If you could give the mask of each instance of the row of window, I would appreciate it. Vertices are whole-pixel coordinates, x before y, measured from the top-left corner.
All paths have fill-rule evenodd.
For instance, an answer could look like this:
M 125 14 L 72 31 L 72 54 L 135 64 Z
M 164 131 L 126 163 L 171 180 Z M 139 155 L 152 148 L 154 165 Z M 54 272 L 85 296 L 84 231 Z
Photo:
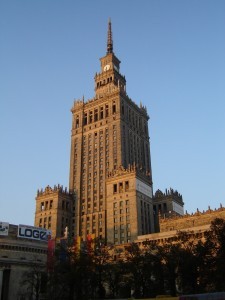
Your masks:
M 96 83 L 98 84 L 96 85 L 97 87 L 98 88 L 105 85 L 106 84 L 107 84 L 113 81 L 113 80 L 112 76 L 111 76 L 107 78 Z M 115 83 L 116 85 L 116 80 Z
M 168 211 L 167 204 L 168 203 L 161 203 L 163 204 L 153 205 L 153 211 L 156 213 L 160 212 L 161 213 L 166 213 Z
M 43 211 L 48 210 L 53 208 L 53 200 L 49 200 L 45 201 L 42 201 L 40 207 L 40 211 Z M 70 207 L 69 202 L 69 201 L 62 200 L 61 204 L 60 202 L 61 206 L 61 209 L 64 210 L 69 210 Z
M 117 225 L 114 224 L 114 243 L 117 244 L 121 243 L 122 244 L 128 242 L 130 242 L 131 234 L 131 228 L 130 223 L 125 224 L 127 225 L 123 224 Z
M 114 225 L 120 223 L 122 223 L 126 221 L 126 222 L 130 221 L 130 215 L 125 215 L 127 216 L 121 215 L 120 216 L 120 217 L 116 215 L 114 218 Z
M 50 209 L 54 208 L 53 207 L 53 200 L 51 200 L 47 201 L 41 202 L 40 210 L 42 211 Z
M 113 193 L 115 194 L 119 192 L 119 193 L 123 193 L 125 190 L 125 192 L 129 191 L 129 181 L 124 181 L 126 182 L 121 182 L 114 184 L 113 185 Z
M 87 125 L 98 121 L 103 119 L 109 117 L 109 105 L 107 104 L 103 105 L 105 106 L 101 106 L 87 112 L 84 112 L 83 121 L 83 125 Z M 81 118 L 83 117 L 79 114 L 75 116 L 75 128 L 79 128 L 82 124 Z M 116 112 L 116 105 L 115 101 L 113 101 L 112 106 L 112 114 L 115 114 Z
M 40 249 L 38 248 L 34 248 L 22 246 L 18 246 L 3 244 L 1 244 L 0 247 L 0 249 L 5 250 L 16 251 L 29 252 L 33 252 L 37 253 L 46 254 L 47 252 L 47 250 Z
M 126 116 L 125 117 L 129 122 L 133 129 L 134 129 L 137 131 L 143 131 L 147 136 L 148 132 L 147 127 L 147 122 L 142 116 L 137 113 L 132 109 L 131 110 L 130 106 L 125 105 L 122 101 L 121 105 L 121 109 L 122 115 Z
M 118 202 L 114 202 L 113 205 L 114 209 L 118 207 L 119 206 L 120 207 L 124 207 L 124 203 L 127 207 L 129 204 L 129 200 L 125 200 L 125 201 L 122 200 Z
M 117 214 L 122 214 L 127 213 L 125 214 L 130 213 L 130 211 L 129 207 L 125 209 L 115 210 L 114 211 L 114 216 L 119 215 Z
M 40 218 L 39 221 L 39 227 L 50 229 L 51 229 L 51 216 L 47 216 L 49 217 Z

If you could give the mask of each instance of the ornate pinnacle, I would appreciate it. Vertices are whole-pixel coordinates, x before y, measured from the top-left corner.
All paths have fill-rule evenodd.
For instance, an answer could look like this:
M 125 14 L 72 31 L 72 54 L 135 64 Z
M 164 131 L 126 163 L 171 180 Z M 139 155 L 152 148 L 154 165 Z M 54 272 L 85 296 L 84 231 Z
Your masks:
M 111 24 L 111 20 L 109 17 L 108 25 L 108 29 L 107 44 L 107 54 L 112 53 L 113 53 L 113 42 L 112 37 Z

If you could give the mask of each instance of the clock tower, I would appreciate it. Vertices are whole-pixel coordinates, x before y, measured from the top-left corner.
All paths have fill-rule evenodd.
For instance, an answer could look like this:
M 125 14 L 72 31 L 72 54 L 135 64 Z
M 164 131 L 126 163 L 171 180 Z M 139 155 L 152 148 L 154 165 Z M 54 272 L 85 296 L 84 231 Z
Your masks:
M 146 107 L 137 104 L 128 97 L 126 90 L 126 79 L 120 72 L 120 60 L 114 55 L 111 23 L 109 19 L 108 26 L 106 55 L 100 58 L 101 65 L 100 72 L 95 74 L 95 94 L 93 98 L 88 100 L 76 99 L 71 110 L 72 118 L 70 172 L 69 192 L 74 194 L 75 199 L 73 209 L 72 227 L 71 231 L 74 236 L 80 236 L 84 241 L 90 236 L 101 239 L 114 244 L 127 243 L 134 241 L 138 235 L 146 234 L 154 231 L 152 195 L 152 181 L 150 151 L 150 144 L 148 130 L 148 122 L 149 118 Z
M 101 73 L 95 75 L 95 85 L 96 97 L 100 97 L 108 91 L 108 92 L 112 92 L 114 90 L 113 86 L 119 87 L 122 91 L 126 92 L 126 82 L 125 77 L 120 74 L 120 61 L 115 55 L 113 51 L 113 41 L 112 37 L 111 20 L 109 19 L 108 25 L 107 46 L 107 51 L 105 56 L 101 58 L 100 57 L 101 65 Z

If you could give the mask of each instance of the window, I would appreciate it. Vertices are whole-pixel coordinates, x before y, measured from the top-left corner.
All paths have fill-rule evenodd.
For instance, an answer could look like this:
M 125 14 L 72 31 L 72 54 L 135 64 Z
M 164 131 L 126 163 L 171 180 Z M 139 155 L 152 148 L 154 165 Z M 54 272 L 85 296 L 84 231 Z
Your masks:
M 104 115 L 103 114 L 103 107 L 100 107 L 100 119 L 103 119 Z
M 105 116 L 108 117 L 109 116 L 109 112 L 108 105 L 105 105 Z
M 89 113 L 89 123 L 92 123 L 93 119 L 93 112 L 91 110 Z
M 114 100 L 113 102 L 112 111 L 114 115 L 116 112 L 116 105 Z
M 77 114 L 76 118 L 76 122 L 75 127 L 78 128 L 79 126 L 79 116 Z
M 50 208 L 49 206 L 50 210 L 53 206 L 53 200 L 50 200 Z
M 114 184 L 113 187 L 113 193 L 117 193 L 117 184 Z
M 167 203 L 163 203 L 163 209 L 165 213 L 167 210 Z
M 94 112 L 94 121 L 98 121 L 98 109 L 95 109 Z
M 87 113 L 85 113 L 84 116 L 84 125 L 87 125 Z
M 124 104 L 122 102 L 122 113 L 124 116 Z

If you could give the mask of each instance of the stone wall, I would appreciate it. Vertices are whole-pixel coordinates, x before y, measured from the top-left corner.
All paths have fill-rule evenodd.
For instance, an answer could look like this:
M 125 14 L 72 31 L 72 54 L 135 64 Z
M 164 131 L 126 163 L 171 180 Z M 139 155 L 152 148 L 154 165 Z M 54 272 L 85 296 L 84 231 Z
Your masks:
M 210 208 L 206 211 L 201 212 L 197 210 L 195 213 L 191 214 L 187 214 L 187 213 L 183 216 L 174 216 L 170 218 L 166 218 L 160 217 L 159 220 L 160 228 L 160 232 L 165 232 L 173 230 L 179 230 L 188 229 L 200 226 L 206 225 L 210 225 L 211 222 L 216 218 L 221 218 L 225 219 L 225 208 L 221 206 L 219 209 L 211 210 Z

